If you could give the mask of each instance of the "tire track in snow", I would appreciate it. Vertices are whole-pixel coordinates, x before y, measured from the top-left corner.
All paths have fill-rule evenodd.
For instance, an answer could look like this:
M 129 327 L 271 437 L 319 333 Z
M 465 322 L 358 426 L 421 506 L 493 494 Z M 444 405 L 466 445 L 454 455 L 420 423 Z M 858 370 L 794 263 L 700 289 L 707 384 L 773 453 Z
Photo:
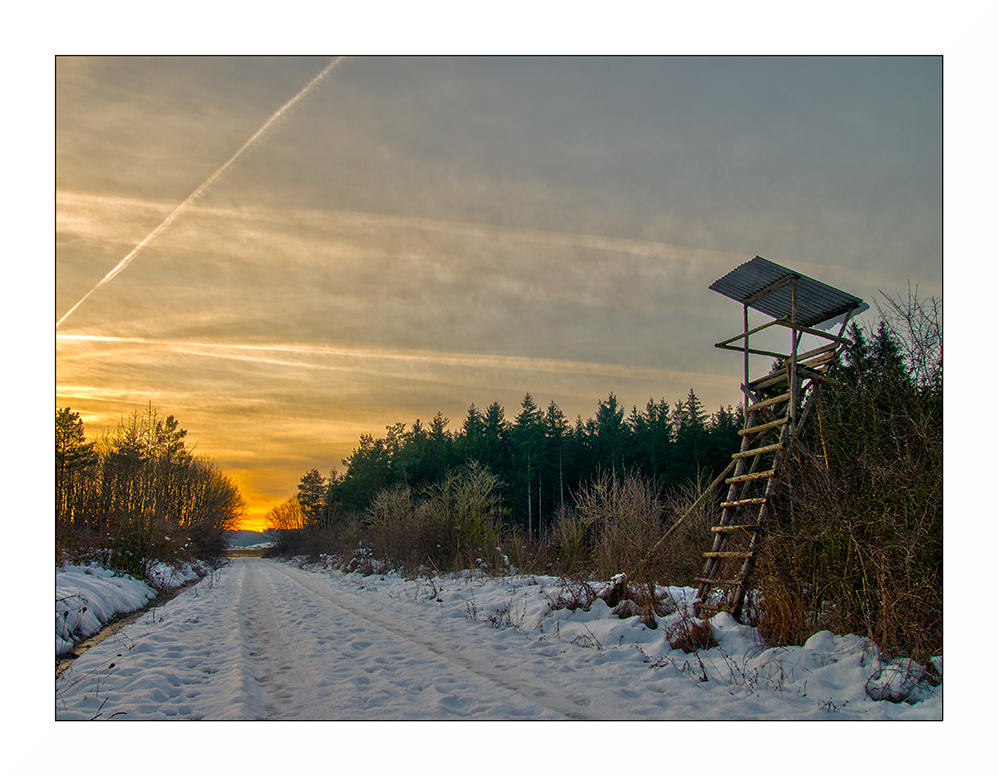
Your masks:
M 257 711 L 260 718 L 268 719 L 301 717 L 314 718 L 325 716 L 312 688 L 320 683 L 322 679 L 309 669 L 308 660 L 295 649 L 295 640 L 282 625 L 282 619 L 275 606 L 275 601 L 280 600 L 280 592 L 267 575 L 261 574 L 258 564 L 244 561 L 245 573 L 242 580 L 241 601 L 241 619 L 245 636 L 243 643 L 250 673 L 247 679 L 247 694 L 260 698 Z M 261 592 L 261 578 L 267 590 Z M 254 689 L 263 690 L 261 697 Z
M 317 580 L 313 574 L 274 563 L 272 568 L 299 587 L 359 619 L 399 637 L 440 657 L 457 668 L 471 673 L 521 697 L 525 700 L 571 719 L 605 719 L 586 712 L 586 699 L 576 701 L 566 696 L 559 690 L 533 677 L 521 676 L 513 665 L 482 661 L 461 654 L 429 635 L 407 626 L 398 620 L 383 618 L 360 606 L 347 604 L 328 586 Z

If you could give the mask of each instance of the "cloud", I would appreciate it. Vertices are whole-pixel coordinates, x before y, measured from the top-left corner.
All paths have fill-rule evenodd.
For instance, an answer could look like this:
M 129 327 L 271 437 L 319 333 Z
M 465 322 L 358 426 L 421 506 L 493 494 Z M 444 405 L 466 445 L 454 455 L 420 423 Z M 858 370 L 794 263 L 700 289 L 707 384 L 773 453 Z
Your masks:
M 386 424 L 444 412 L 458 424 L 467 405 L 500 401 L 512 414 L 527 390 L 542 404 L 553 398 L 570 417 L 592 415 L 597 401 L 613 390 L 625 406 L 654 398 L 682 399 L 692 386 L 708 407 L 738 402 L 739 358 L 711 348 L 742 326 L 739 306 L 708 291 L 709 283 L 757 253 L 867 299 L 917 283 L 923 292 L 940 293 L 939 61 L 870 59 L 478 58 L 365 58 L 352 63 L 176 218 L 125 271 L 103 285 L 58 330 L 57 387 L 60 402 L 74 401 L 97 424 L 152 403 L 186 423 L 202 448 L 236 470 L 251 493 L 288 493 L 307 468 L 325 470 L 356 445 L 360 433 L 382 434 Z M 318 59 L 190 58 L 59 59 L 56 88 L 56 319 L 69 310 L 327 61 Z
M 687 381 L 713 385 L 723 385 L 727 379 L 711 374 L 593 362 L 583 362 L 560 359 L 378 348 L 344 345 L 305 345 L 293 343 L 245 344 L 160 340 L 136 337 L 60 334 L 56 336 L 60 342 L 101 343 L 116 343 L 146 346 L 146 351 L 164 349 L 178 354 L 224 359 L 307 370 L 316 369 L 371 374 L 381 377 L 402 377 L 412 380 L 426 379 L 439 380 L 439 369 L 518 371 L 536 374 L 549 373 L 567 375 L 611 376 L 626 380 L 643 380 L 670 383 Z M 74 357 L 66 353 L 63 357 L 69 362 Z

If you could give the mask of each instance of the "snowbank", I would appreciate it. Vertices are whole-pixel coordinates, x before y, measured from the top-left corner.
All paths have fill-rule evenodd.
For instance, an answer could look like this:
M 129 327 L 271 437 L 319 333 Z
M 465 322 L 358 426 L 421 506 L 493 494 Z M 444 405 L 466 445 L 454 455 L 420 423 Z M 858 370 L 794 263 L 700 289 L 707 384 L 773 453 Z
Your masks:
M 147 582 L 113 571 L 92 563 L 85 565 L 65 565 L 56 569 L 56 656 L 70 652 L 77 641 L 97 633 L 112 617 L 140 609 L 161 590 L 175 588 L 204 575 L 209 567 L 204 563 L 186 564 L 176 567 L 158 563 L 150 569 Z

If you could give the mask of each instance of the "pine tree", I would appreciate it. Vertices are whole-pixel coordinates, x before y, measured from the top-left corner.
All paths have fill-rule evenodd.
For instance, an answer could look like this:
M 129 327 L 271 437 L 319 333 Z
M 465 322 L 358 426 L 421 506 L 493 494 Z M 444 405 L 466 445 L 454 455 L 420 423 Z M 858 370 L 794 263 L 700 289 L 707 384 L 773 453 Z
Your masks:
M 471 404 L 462 426 L 461 430 L 454 440 L 457 453 L 463 463 L 474 461 L 484 464 L 485 450 L 485 437 L 486 425 L 484 416 L 475 404 Z
M 302 477 L 299 484 L 297 497 L 309 525 L 321 525 L 324 521 L 324 510 L 326 498 L 326 482 L 317 469 L 312 469 Z
M 514 510 L 519 502 L 521 508 L 525 507 L 528 534 L 532 534 L 536 516 L 540 512 L 536 494 L 539 472 L 543 470 L 544 460 L 543 442 L 545 430 L 543 415 L 528 392 L 521 403 L 521 411 L 517 416 L 511 430 L 511 439 L 515 460 L 510 484 L 513 489 L 513 498 Z
M 699 399 L 691 387 L 686 401 L 677 404 L 674 415 L 678 420 L 676 431 L 676 452 L 677 474 L 681 480 L 696 481 L 706 464 L 709 441 L 707 425 L 707 415 Z
M 628 430 L 624 423 L 624 409 L 620 407 L 616 396 L 611 391 L 605 403 L 601 400 L 598 404 L 595 422 L 596 442 L 596 450 L 601 467 L 608 471 L 624 472 L 624 449 L 628 434 Z
M 503 407 L 494 401 L 486 410 L 484 418 L 485 425 L 483 441 L 483 462 L 491 471 L 502 479 L 508 480 L 510 460 L 509 439 L 509 425 L 505 419 Z
M 73 520 L 76 502 L 78 475 L 95 464 L 98 458 L 94 450 L 94 443 L 86 441 L 84 426 L 79 414 L 68 408 L 58 409 L 56 415 L 56 518 Z
M 568 419 L 552 399 L 544 416 L 545 433 L 547 452 L 547 459 L 550 465 L 549 470 L 552 476 L 548 478 L 551 485 L 552 493 L 557 493 L 557 503 L 559 508 L 564 506 L 565 500 L 565 457 L 566 439 L 569 429 Z M 557 465 L 557 479 L 555 482 L 553 467 Z

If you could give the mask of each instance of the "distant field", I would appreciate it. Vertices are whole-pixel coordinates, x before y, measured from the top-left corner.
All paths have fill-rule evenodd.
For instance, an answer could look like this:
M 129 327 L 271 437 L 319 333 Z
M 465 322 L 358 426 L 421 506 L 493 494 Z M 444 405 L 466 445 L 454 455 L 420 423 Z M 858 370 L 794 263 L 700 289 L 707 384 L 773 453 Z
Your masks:
M 226 550 L 227 557 L 232 558 L 247 558 L 245 557 L 259 558 L 263 556 L 265 549 L 243 549 L 235 548 Z

